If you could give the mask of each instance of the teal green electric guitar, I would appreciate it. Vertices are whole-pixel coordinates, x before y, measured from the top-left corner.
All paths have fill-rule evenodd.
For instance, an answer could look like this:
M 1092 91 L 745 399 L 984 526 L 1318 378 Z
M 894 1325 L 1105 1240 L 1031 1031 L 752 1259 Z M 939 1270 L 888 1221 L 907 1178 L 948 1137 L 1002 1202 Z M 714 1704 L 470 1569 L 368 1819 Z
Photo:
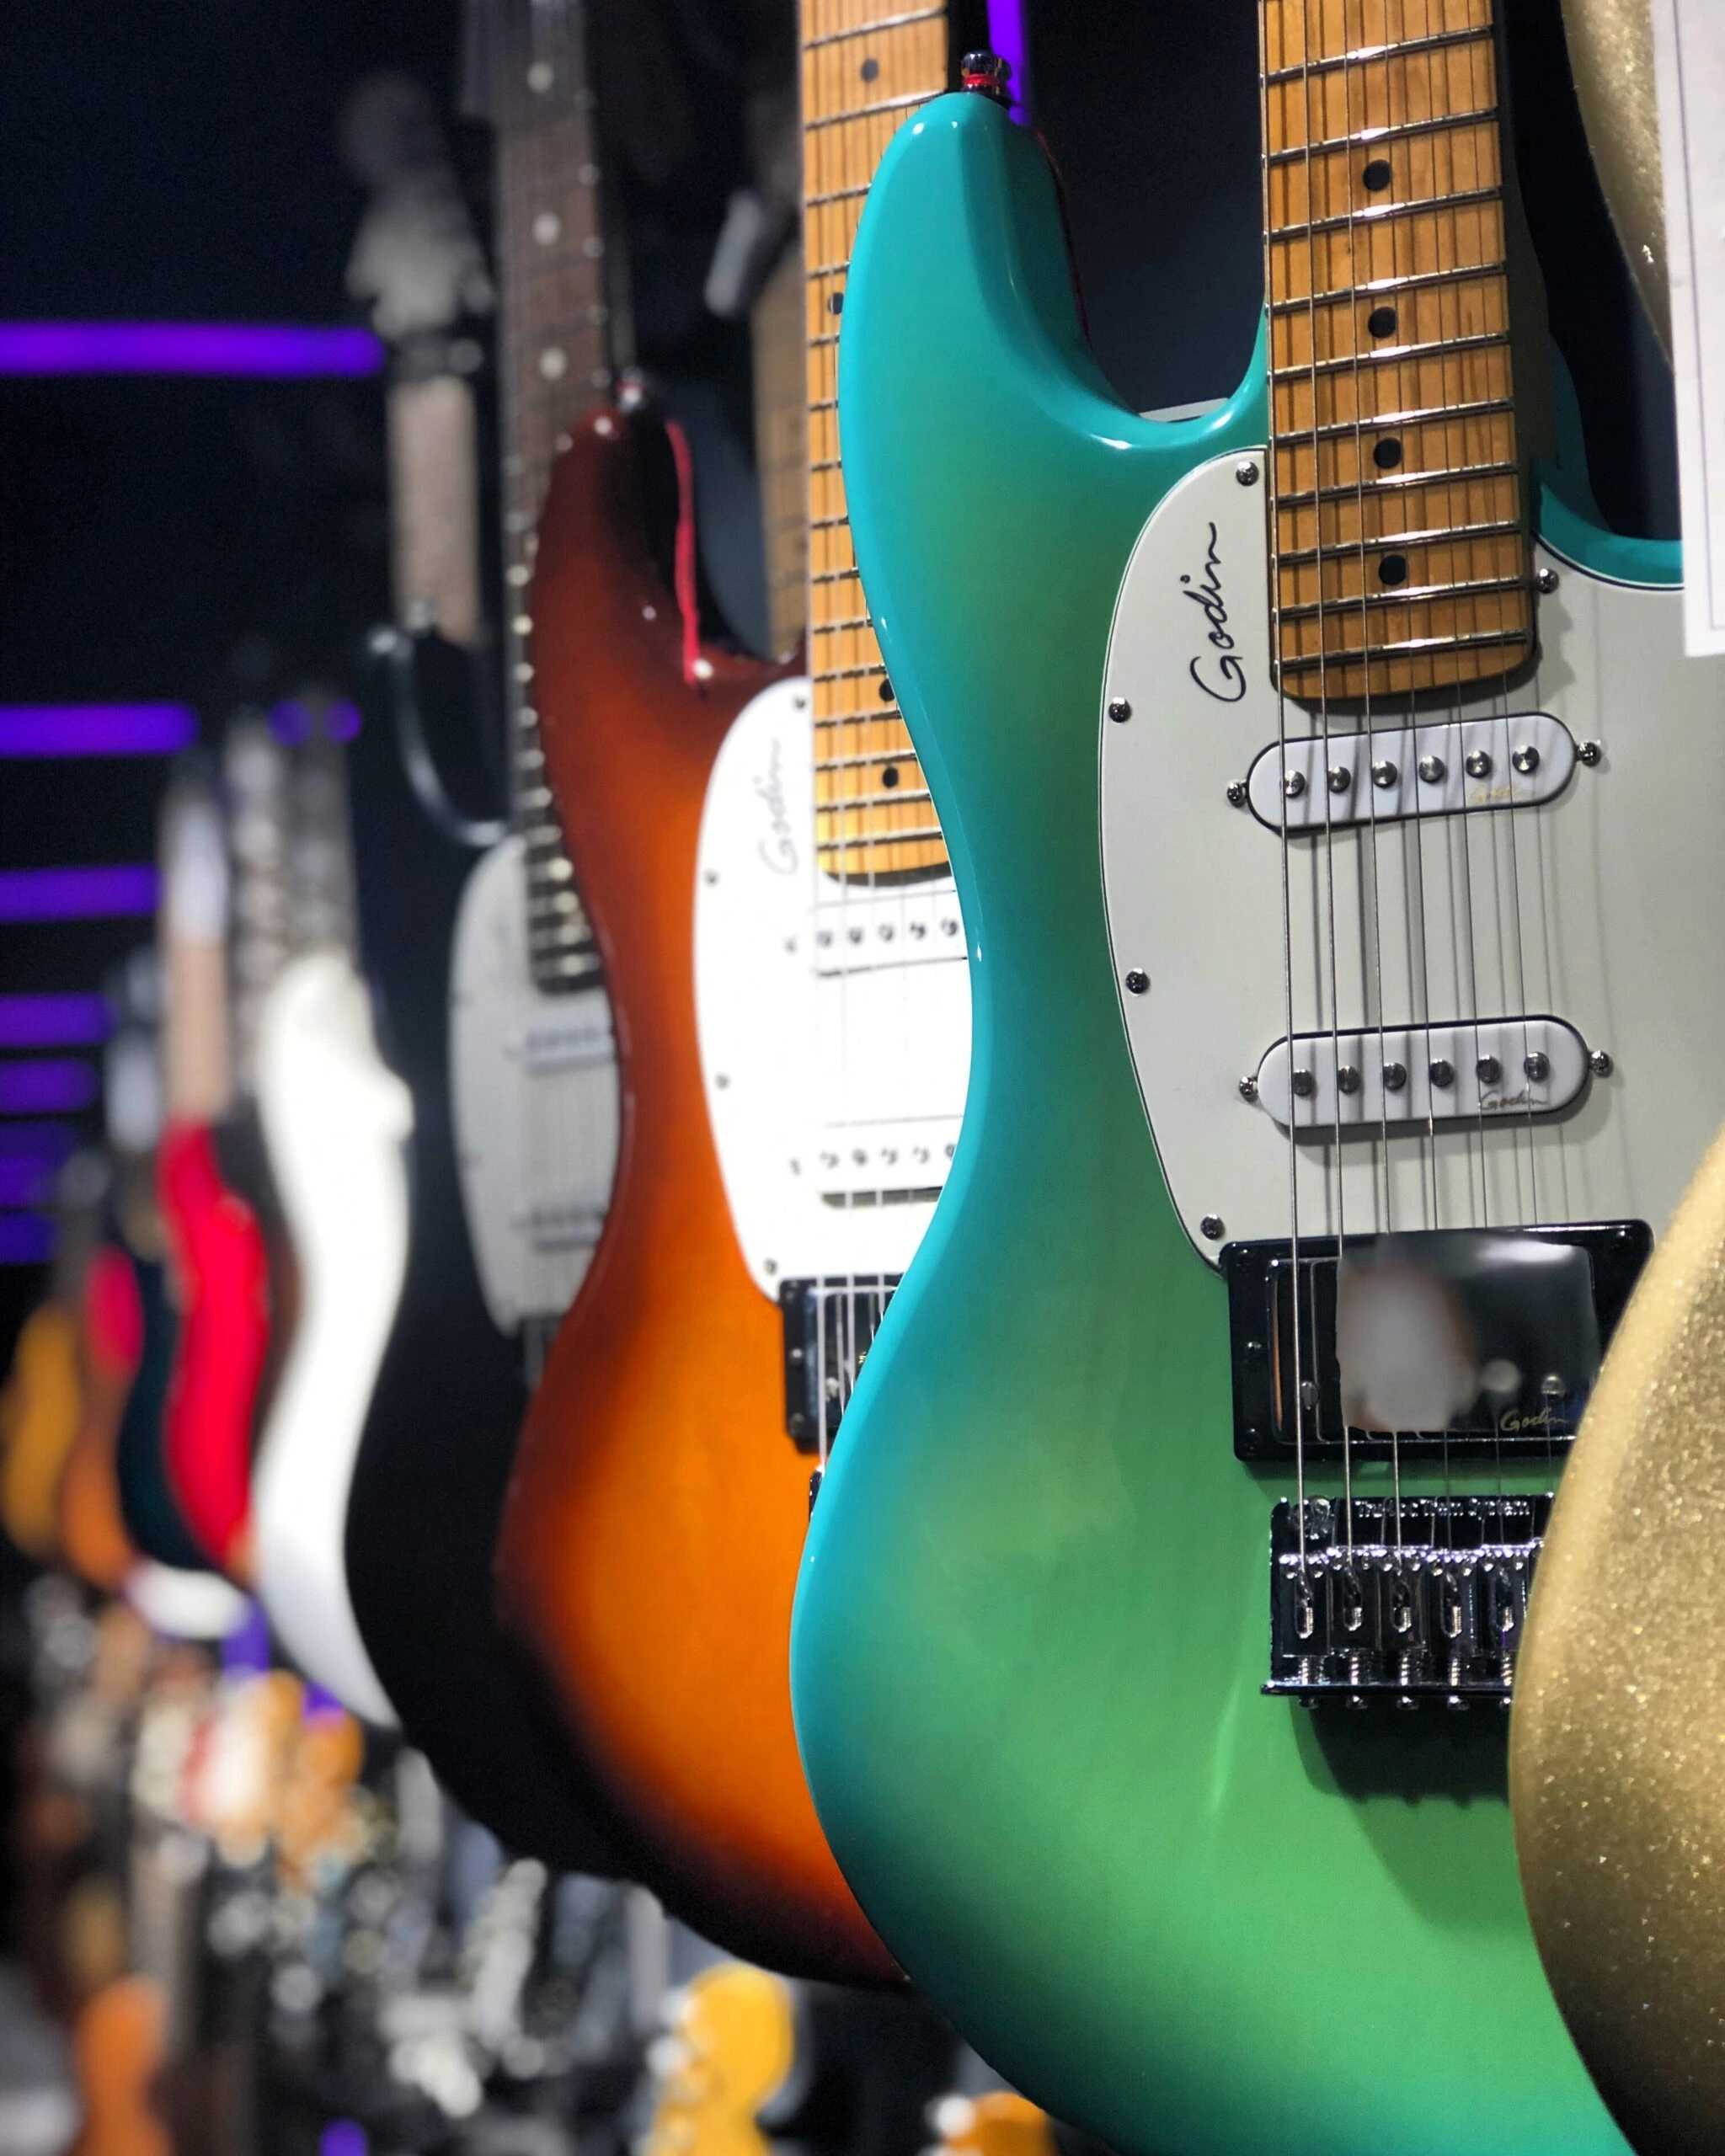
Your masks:
M 1140 2156 L 1553 2156 L 1623 2149 L 1551 2002 L 1521 1905 L 1505 1802 L 1505 1709 L 1550 1491 L 1627 1289 L 1725 1108 L 1725 1015 L 1711 939 L 1725 908 L 1725 670 L 1682 656 L 1677 550 L 1601 531 L 1577 467 L 1541 466 L 1531 360 L 1513 335 L 1489 5 L 1474 0 L 1366 19 L 1271 2 L 1265 36 L 1267 331 L 1248 381 L 1207 418 L 1160 424 L 1122 408 L 1088 358 L 1076 320 L 1055 189 L 1039 147 L 985 95 L 937 102 L 900 133 L 877 177 L 845 292 L 839 405 L 857 559 L 884 651 L 949 844 L 971 953 L 975 1057 L 961 1142 L 937 1213 L 870 1352 L 814 1511 L 791 1641 L 797 1731 L 823 1827 L 866 1912 L 910 1975 L 1028 2095 Z

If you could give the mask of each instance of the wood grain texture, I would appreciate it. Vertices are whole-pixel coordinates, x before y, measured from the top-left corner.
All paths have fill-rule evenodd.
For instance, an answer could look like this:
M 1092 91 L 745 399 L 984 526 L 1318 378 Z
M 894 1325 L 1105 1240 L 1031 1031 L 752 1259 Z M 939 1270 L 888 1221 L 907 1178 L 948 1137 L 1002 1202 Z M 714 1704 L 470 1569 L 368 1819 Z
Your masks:
M 622 1107 L 618 1172 L 604 1233 L 579 1297 L 560 1329 L 524 1427 L 498 1549 L 500 1607 L 544 1669 L 583 1752 L 643 1855 L 642 1876 L 674 1909 L 730 1951 L 784 1971 L 847 1981 L 888 1981 L 895 1971 L 846 1889 L 815 1819 L 792 1730 L 788 1669 L 789 1613 L 807 1520 L 808 1465 L 784 1434 L 780 1318 L 749 1279 L 733 1231 L 708 1118 L 697 1054 L 692 941 L 696 844 L 709 771 L 726 729 L 772 669 L 715 654 L 711 678 L 694 687 L 683 681 L 678 610 L 652 569 L 637 504 L 629 421 L 602 414 L 584 424 L 555 472 L 542 524 L 534 610 L 540 711 L 550 779 L 601 948 L 616 1022 Z
M 878 0 L 804 0 L 802 9 L 809 552 L 809 660 L 814 690 L 817 855 L 827 873 L 861 881 L 943 874 L 947 857 L 924 777 L 900 714 L 868 611 L 851 546 L 837 427 L 837 370 L 843 291 L 863 203 L 879 160 L 898 128 L 947 86 L 947 23 L 944 6 L 894 9 Z
M 1305 701 L 1403 692 L 1502 677 L 1530 654 L 1534 627 L 1511 355 L 1493 0 L 1265 0 L 1263 18 L 1265 232 L 1272 334 L 1273 522 L 1279 664 L 1284 687 Z

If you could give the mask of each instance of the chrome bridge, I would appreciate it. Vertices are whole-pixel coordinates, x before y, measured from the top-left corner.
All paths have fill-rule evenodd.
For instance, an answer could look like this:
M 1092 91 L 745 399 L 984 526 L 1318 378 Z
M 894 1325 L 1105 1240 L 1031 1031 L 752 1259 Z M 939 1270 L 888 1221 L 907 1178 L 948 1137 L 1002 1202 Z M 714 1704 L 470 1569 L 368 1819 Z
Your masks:
M 817 1453 L 823 1428 L 829 1444 L 836 1433 L 863 1361 L 901 1274 L 891 1273 L 783 1281 L 779 1296 L 783 1329 L 787 1433 L 800 1451 Z
M 1550 1494 L 1338 1501 L 1307 1497 L 1302 1538 L 1290 1501 L 1275 1506 L 1271 1525 L 1271 1671 L 1264 1692 L 1297 1699 L 1313 1707 L 1329 1700 L 1358 1709 L 1386 1702 L 1409 1710 L 1430 1699 L 1460 1711 L 1478 1700 L 1509 1706 L 1530 1589 L 1550 1513 Z
M 1544 713 L 1530 713 L 1301 738 L 1271 744 L 1255 758 L 1244 786 L 1244 798 L 1260 823 L 1276 834 L 1310 835 L 1407 819 L 1535 805 L 1553 799 L 1567 784 L 1578 764 L 1599 760 L 1595 744 L 1578 746 L 1562 721 Z
M 1372 1134 L 1428 1124 L 1550 1116 L 1571 1106 L 1584 1091 L 1594 1063 L 1576 1028 L 1550 1015 L 1537 1014 L 1444 1024 L 1302 1033 L 1275 1041 L 1262 1057 L 1252 1082 L 1255 1099 L 1279 1125 L 1309 1139 Z

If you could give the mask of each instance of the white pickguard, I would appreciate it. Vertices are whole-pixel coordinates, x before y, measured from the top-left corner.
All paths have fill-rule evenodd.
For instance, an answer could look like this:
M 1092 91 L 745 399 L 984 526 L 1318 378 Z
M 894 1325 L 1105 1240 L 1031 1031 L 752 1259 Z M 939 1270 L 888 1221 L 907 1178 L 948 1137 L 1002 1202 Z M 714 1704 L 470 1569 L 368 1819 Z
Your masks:
M 465 1214 L 486 1306 L 499 1330 L 513 1332 L 526 1319 L 558 1317 L 574 1300 L 602 1227 L 615 1172 L 618 1137 L 618 1097 L 614 1040 L 608 999 L 599 984 L 555 996 L 542 995 L 531 979 L 526 941 L 526 893 L 522 841 L 513 835 L 485 854 L 467 880 L 456 925 L 450 984 L 450 1063 L 451 1106 Z
M 1294 1032 L 1551 1014 L 1613 1060 L 1563 1113 L 1409 1125 L 1385 1141 L 1375 1119 L 1343 1139 L 1339 1199 L 1332 1142 L 1308 1135 L 1295 1145 L 1302 1234 L 1642 1219 L 1661 1230 L 1725 1113 L 1725 1010 L 1713 958 L 1725 898 L 1718 804 L 1725 796 L 1725 661 L 1684 657 L 1681 592 L 1621 585 L 1587 574 L 1541 548 L 1536 559 L 1557 581 L 1538 601 L 1540 663 L 1518 688 L 1419 714 L 1453 721 L 1544 712 L 1603 752 L 1545 805 L 1437 816 L 1297 837 L 1289 841 Z M 1289 1235 L 1289 1138 L 1263 1103 L 1242 1098 L 1240 1081 L 1286 1032 L 1280 835 L 1226 795 L 1279 735 L 1278 700 L 1271 681 L 1264 486 L 1240 484 L 1233 453 L 1191 472 L 1162 504 L 1138 540 L 1117 602 L 1100 723 L 1103 868 L 1117 984 L 1139 971 L 1149 986 L 1120 999 L 1141 1093 L 1174 1202 L 1196 1246 L 1213 1259 L 1222 1241 Z M 1226 623 L 1188 595 L 1209 579 L 1220 584 Z M 1289 737 L 1322 732 L 1315 713 L 1289 702 Z M 1332 865 L 1338 1010 L 1331 1004 Z M 1117 699 L 1131 707 L 1124 723 L 1104 715 Z
M 366 1652 L 348 1593 L 344 1562 L 345 1523 L 355 1462 L 373 1390 L 399 1303 L 408 1255 L 409 1194 L 403 1147 L 414 1125 L 410 1094 L 378 1055 L 366 988 L 345 955 L 325 949 L 291 960 L 270 991 L 259 1020 L 259 1101 L 263 1128 L 301 1273 L 301 1310 L 254 1468 L 253 1508 L 257 1589 L 272 1625 L 305 1674 L 367 1721 L 389 1727 L 397 1719 Z
M 952 878 L 867 890 L 820 875 L 814 862 L 813 736 L 807 681 L 787 680 L 762 691 L 738 717 L 722 746 L 708 788 L 699 843 L 695 910 L 697 1011 L 707 1102 L 733 1219 L 751 1277 L 769 1297 L 784 1278 L 903 1272 L 931 1218 L 958 1136 L 969 1065 L 969 1003 L 964 933 Z

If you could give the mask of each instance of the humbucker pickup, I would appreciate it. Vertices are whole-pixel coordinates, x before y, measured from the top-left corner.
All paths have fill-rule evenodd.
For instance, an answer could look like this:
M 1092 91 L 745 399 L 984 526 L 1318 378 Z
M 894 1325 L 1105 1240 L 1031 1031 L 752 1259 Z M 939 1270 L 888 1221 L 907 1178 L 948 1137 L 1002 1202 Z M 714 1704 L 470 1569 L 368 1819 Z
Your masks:
M 1449 1279 L 1478 1363 L 1497 1379 L 1440 1429 L 1400 1431 L 1394 1443 L 1402 1459 L 1535 1456 L 1555 1463 L 1567 1448 L 1584 1410 L 1598 1366 L 1652 1248 L 1651 1229 L 1641 1221 L 1497 1231 L 1449 1230 L 1392 1239 L 1398 1254 L 1427 1257 Z M 1339 1258 L 1334 1237 L 1302 1239 L 1296 1267 L 1290 1242 L 1278 1239 L 1229 1243 L 1220 1258 L 1228 1292 L 1236 1457 L 1290 1468 L 1295 1461 L 1297 1431 L 1307 1461 L 1332 1474 L 1347 1441 L 1355 1460 L 1387 1457 L 1393 1442 L 1386 1433 L 1347 1427 L 1338 1338 Z M 1348 1262 L 1369 1260 L 1383 1239 L 1348 1236 L 1343 1248 Z
M 1272 1517 L 1271 1673 L 1263 1690 L 1317 1705 L 1334 1700 L 1356 1708 L 1386 1700 L 1407 1708 L 1430 1697 L 1459 1710 L 1477 1698 L 1509 1704 L 1530 1585 L 1552 1501 L 1542 1494 L 1357 1500 L 1306 1499 L 1302 1552 L 1293 1503 L 1278 1502 Z
M 1541 1014 L 1443 1024 L 1303 1033 L 1275 1041 L 1263 1054 L 1255 1075 L 1255 1098 L 1279 1124 L 1306 1139 L 1379 1134 L 1413 1125 L 1551 1115 L 1573 1105 L 1586 1087 L 1590 1070 L 1589 1048 L 1574 1027 L 1551 1016 Z
M 1294 739 L 1270 744 L 1252 761 L 1245 796 L 1257 819 L 1274 833 L 1309 834 L 1414 818 L 1529 806 L 1552 800 L 1569 782 L 1578 761 L 1595 761 L 1599 752 L 1589 744 L 1579 750 L 1562 722 L 1544 713 L 1530 713 Z
M 779 1297 L 783 1326 L 787 1432 L 800 1451 L 819 1452 L 822 1428 L 828 1444 L 835 1437 L 862 1363 L 901 1274 L 893 1273 L 783 1281 Z

